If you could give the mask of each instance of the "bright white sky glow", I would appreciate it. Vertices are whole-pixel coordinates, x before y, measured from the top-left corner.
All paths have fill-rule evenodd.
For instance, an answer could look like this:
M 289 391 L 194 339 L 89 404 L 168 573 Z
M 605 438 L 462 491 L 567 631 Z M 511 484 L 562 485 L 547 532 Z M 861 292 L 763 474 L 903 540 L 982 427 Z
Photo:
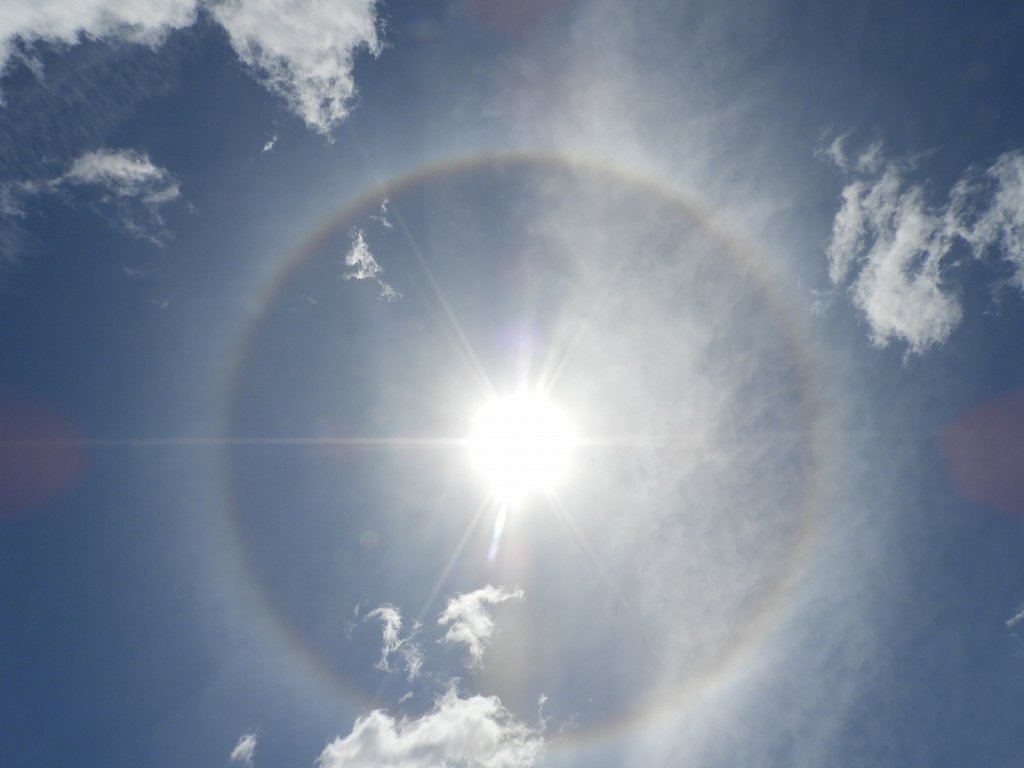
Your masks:
M 503 501 L 515 501 L 534 493 L 552 491 L 566 473 L 574 440 L 571 426 L 563 413 L 543 396 L 526 391 L 511 396 L 489 400 L 478 412 L 468 443 L 471 462 L 480 475 L 488 482 L 493 493 Z

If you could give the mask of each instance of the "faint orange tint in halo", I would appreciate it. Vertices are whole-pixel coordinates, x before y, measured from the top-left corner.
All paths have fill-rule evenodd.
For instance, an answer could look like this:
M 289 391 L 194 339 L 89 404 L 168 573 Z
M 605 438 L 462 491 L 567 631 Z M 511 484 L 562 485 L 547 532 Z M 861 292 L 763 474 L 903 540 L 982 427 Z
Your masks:
M 16 395 L 0 392 L 0 522 L 25 513 L 56 498 L 71 488 L 81 475 L 85 465 L 85 457 L 79 433 L 72 423 L 50 406 Z
M 1024 389 L 987 402 L 968 410 L 949 426 L 944 434 L 943 445 L 953 478 L 959 490 L 972 500 L 984 503 L 1004 512 L 1024 519 Z
M 463 4 L 469 12 L 484 24 L 494 29 L 507 34 L 513 34 L 527 31 L 541 21 L 544 16 L 552 7 L 559 4 L 560 0 L 463 0 Z

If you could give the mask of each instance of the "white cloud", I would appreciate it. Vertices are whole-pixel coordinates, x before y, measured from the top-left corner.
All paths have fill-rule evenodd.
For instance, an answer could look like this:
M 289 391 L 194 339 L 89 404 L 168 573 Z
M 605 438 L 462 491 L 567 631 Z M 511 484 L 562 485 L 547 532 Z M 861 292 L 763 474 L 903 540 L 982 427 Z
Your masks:
M 876 141 L 863 150 L 855 157 L 850 157 L 847 153 L 845 144 L 851 133 L 846 133 L 835 138 L 828 147 L 821 150 L 819 154 L 834 163 L 837 167 L 846 172 L 856 171 L 868 173 L 877 172 L 882 166 L 884 161 L 882 141 Z
M 344 264 L 353 268 L 343 274 L 343 279 L 348 280 L 352 279 L 361 280 L 377 277 L 383 270 L 372 254 L 366 241 L 364 232 L 357 228 L 352 234 L 352 245 L 345 257 Z
M 166 170 L 154 164 L 147 155 L 131 150 L 109 150 L 105 149 L 85 153 L 76 159 L 68 172 L 48 182 L 45 186 L 52 190 L 71 185 L 97 188 L 102 192 L 99 203 L 112 205 L 121 224 L 130 234 L 159 243 L 166 235 L 161 207 L 181 198 L 179 182 Z
M 846 136 L 840 136 L 819 153 L 853 178 L 842 191 L 842 205 L 835 217 L 827 251 L 830 279 L 835 286 L 849 285 L 851 298 L 869 324 L 872 342 L 883 348 L 896 339 L 906 342 L 911 353 L 920 353 L 934 345 L 944 343 L 962 319 L 963 310 L 955 286 L 950 285 L 949 272 L 957 263 L 952 254 L 958 245 L 979 260 L 993 256 L 1011 269 L 1010 283 L 1024 293 L 1024 151 L 1007 152 L 983 173 L 968 169 L 952 187 L 944 204 L 928 205 L 925 186 L 907 181 L 916 161 L 886 160 L 880 142 L 876 142 L 852 158 L 845 150 Z
M 342 274 L 344 280 L 359 280 L 374 279 L 377 283 L 380 290 L 379 297 L 389 302 L 401 298 L 402 294 L 389 284 L 380 278 L 383 269 L 373 255 L 365 238 L 365 233 L 360 229 L 355 229 L 352 234 L 352 244 L 344 260 L 345 265 L 352 268 Z
M 230 753 L 230 758 L 231 762 L 241 763 L 246 766 L 252 766 L 255 751 L 257 744 L 257 737 L 255 733 L 247 733 L 242 736 Z
M 926 209 L 922 187 L 905 185 L 899 168 L 890 166 L 873 183 L 852 183 L 843 192 L 844 204 L 835 220 L 832 239 L 827 250 L 832 281 L 839 284 L 859 262 L 861 268 L 853 281 L 852 292 L 853 302 L 864 314 L 871 328 L 871 339 L 877 346 L 886 347 L 894 339 L 906 340 L 912 352 L 920 352 L 937 343 L 943 343 L 962 318 L 960 300 L 944 285 L 943 262 L 953 243 L 942 216 Z
M 953 189 L 959 231 L 972 247 L 976 256 L 981 257 L 991 250 L 995 250 L 1013 269 L 1012 283 L 1020 290 L 1024 292 L 1024 151 L 1019 150 L 1003 154 L 985 173 L 981 181 L 964 180 Z M 979 206 L 975 199 L 978 196 L 988 196 L 988 207 Z
M 144 202 L 157 205 L 176 199 L 180 196 L 179 185 L 168 171 L 153 164 L 147 155 L 131 150 L 98 150 L 83 154 L 75 160 L 67 173 L 55 180 L 56 183 L 89 184 L 104 187 L 118 197 L 136 197 Z
M 56 177 L 40 181 L 24 181 L 0 185 L 0 215 L 10 220 L 24 218 L 26 201 L 44 194 L 60 194 L 71 188 L 81 188 L 99 193 L 91 202 L 98 208 L 112 210 L 115 218 L 130 234 L 159 244 L 167 234 L 161 212 L 163 206 L 181 199 L 180 185 L 176 178 L 165 169 L 154 164 L 146 154 L 131 150 L 116 150 L 102 149 L 84 153 L 72 162 L 68 171 Z
M 357 719 L 350 734 L 329 743 L 318 758 L 318 765 L 322 768 L 522 768 L 536 764 L 545 745 L 542 735 L 514 718 L 502 705 L 497 697 L 471 696 L 462 699 L 453 687 L 435 702 L 434 709 L 419 718 L 397 720 L 379 709 Z
M 377 56 L 382 49 L 376 0 L 210 0 L 202 5 L 225 29 L 236 53 L 266 87 L 282 96 L 311 129 L 326 135 L 348 115 L 349 103 L 356 91 L 352 75 L 353 58 L 360 49 Z M 192 25 L 197 18 L 198 0 L 69 0 L 6 0 L 0 15 L 0 74 L 15 60 L 21 60 L 42 75 L 41 64 L 32 56 L 32 46 L 38 42 L 70 46 L 84 39 L 121 40 L 153 46 L 160 45 L 171 31 Z
M 393 225 L 388 218 L 388 211 L 389 201 L 386 197 L 380 204 L 380 215 L 371 215 L 370 219 L 381 225 L 385 230 L 393 230 Z
M 401 643 L 400 634 L 402 623 L 400 613 L 396 607 L 390 604 L 384 604 L 367 614 L 364 620 L 368 620 L 376 618 L 380 620 L 382 627 L 383 642 L 380 660 L 376 666 L 386 672 L 389 668 L 388 660 L 391 654 L 398 649 Z
M 1005 622 L 1007 628 L 1011 628 L 1024 621 L 1024 604 L 1018 607 L 1018 612 L 1012 617 Z
M 77 44 L 81 39 L 117 39 L 154 46 L 159 45 L 170 31 L 192 25 L 196 18 L 197 0 L 133 0 L 129 2 L 104 0 L 5 0 L 0 17 L 0 74 L 8 67 L 12 59 L 21 58 L 38 71 L 38 63 L 32 59 L 30 47 L 37 42 L 67 45 Z
M 509 591 L 488 585 L 480 589 L 451 598 L 437 621 L 439 625 L 449 627 L 446 635 L 442 638 L 442 642 L 465 645 L 469 653 L 469 666 L 479 668 L 482 664 L 485 648 L 494 632 L 494 622 L 485 606 L 498 604 L 511 599 L 522 600 L 524 596 L 522 590 Z
M 392 302 L 402 298 L 402 293 L 396 290 L 394 287 L 387 283 L 379 282 L 380 290 L 379 297 L 387 302 Z
M 381 658 L 375 666 L 380 671 L 391 672 L 390 659 L 393 654 L 399 653 L 404 661 L 407 677 L 411 681 L 419 675 L 423 662 L 422 650 L 411 640 L 419 632 L 420 624 L 415 622 L 408 638 L 401 638 L 402 621 L 399 609 L 393 605 L 385 603 L 365 615 L 364 621 L 375 619 L 381 620 L 383 640 Z
M 880 142 L 873 143 L 853 159 L 845 152 L 845 136 L 838 137 L 821 154 L 855 179 L 846 185 L 826 250 L 829 279 L 837 286 L 849 284 L 851 298 L 868 323 L 872 343 L 883 348 L 896 339 L 906 342 L 910 352 L 920 352 L 946 341 L 963 317 L 963 307 L 949 281 L 949 270 L 957 265 L 950 253 L 959 242 L 980 258 L 993 249 L 1014 267 L 1013 283 L 1024 291 L 1024 154 L 1017 152 L 1001 156 L 982 178 L 969 171 L 951 187 L 947 201 L 941 205 L 928 205 L 925 186 L 906 180 L 913 163 L 885 160 Z
M 241 60 L 256 71 L 258 77 L 266 87 L 285 98 L 293 111 L 312 129 L 325 135 L 348 115 L 348 103 L 356 91 L 352 76 L 353 56 L 361 48 L 376 56 L 382 50 L 375 0 L 338 0 L 331 2 L 316 0 L 214 0 L 209 6 L 210 13 L 228 32 L 232 46 Z

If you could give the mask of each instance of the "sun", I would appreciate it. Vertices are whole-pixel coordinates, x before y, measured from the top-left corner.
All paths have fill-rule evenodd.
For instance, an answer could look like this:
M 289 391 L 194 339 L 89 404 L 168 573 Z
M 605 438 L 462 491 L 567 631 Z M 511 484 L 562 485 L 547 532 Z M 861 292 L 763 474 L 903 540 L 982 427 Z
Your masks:
M 569 420 L 559 408 L 544 396 L 535 392 L 521 391 L 510 396 L 491 398 L 477 412 L 467 443 L 471 464 L 489 485 L 492 493 L 500 500 L 507 503 L 519 501 L 528 496 L 553 491 L 566 474 L 575 439 Z

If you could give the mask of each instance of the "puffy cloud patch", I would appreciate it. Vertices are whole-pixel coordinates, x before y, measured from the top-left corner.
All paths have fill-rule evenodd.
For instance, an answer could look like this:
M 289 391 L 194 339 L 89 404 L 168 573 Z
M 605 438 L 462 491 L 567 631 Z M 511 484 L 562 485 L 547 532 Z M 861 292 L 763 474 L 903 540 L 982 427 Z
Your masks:
M 913 162 L 886 160 L 878 141 L 854 157 L 847 153 L 842 136 L 821 153 L 853 179 L 844 187 L 826 251 L 832 284 L 848 287 L 853 303 L 868 322 L 872 342 L 881 348 L 902 340 L 914 354 L 945 342 L 963 317 L 962 305 L 948 273 L 957 264 L 952 254 L 958 243 L 980 259 L 994 251 L 1014 269 L 1013 284 L 1024 290 L 1024 155 L 1018 151 L 1005 154 L 982 175 L 969 170 L 952 188 L 945 204 L 929 204 L 924 185 L 908 181 Z
M 318 760 L 319 768 L 457 768 L 523 768 L 537 764 L 544 746 L 543 734 L 517 720 L 502 705 L 497 697 L 474 696 L 460 697 L 454 687 L 435 702 L 434 708 L 419 718 L 397 720 L 380 709 L 357 719 L 350 734 L 343 738 L 336 738 L 325 747 Z
M 364 231 L 356 228 L 352 234 L 352 244 L 344 259 L 345 266 L 351 268 L 342 274 L 342 280 L 362 280 L 371 279 L 375 280 L 380 290 L 379 297 L 386 301 L 395 301 L 403 295 L 379 276 L 384 272 L 382 268 L 373 255 L 366 240 Z
M 210 14 L 227 30 L 233 48 L 241 60 L 253 69 L 266 87 L 283 97 L 295 113 L 312 129 L 324 135 L 347 116 L 349 102 L 356 90 L 352 77 L 353 58 L 358 50 L 365 50 L 376 56 L 382 49 L 375 0 L 339 0 L 330 3 L 317 0 L 216 0 L 209 5 Z
M 344 280 L 362 280 L 376 277 L 383 271 L 370 250 L 362 230 L 356 229 L 352 234 L 352 244 L 344 260 L 345 265 L 351 268 L 342 275 Z
M 490 585 L 480 589 L 451 598 L 437 621 L 439 625 L 449 627 L 441 642 L 464 645 L 469 653 L 468 665 L 472 668 L 481 668 L 486 647 L 494 631 L 494 622 L 486 607 L 510 600 L 522 600 L 524 596 L 522 590 L 509 591 Z
M 230 758 L 231 762 L 238 763 L 250 767 L 253 765 L 253 760 L 257 743 L 257 737 L 255 733 L 247 733 L 242 736 L 230 753 Z

